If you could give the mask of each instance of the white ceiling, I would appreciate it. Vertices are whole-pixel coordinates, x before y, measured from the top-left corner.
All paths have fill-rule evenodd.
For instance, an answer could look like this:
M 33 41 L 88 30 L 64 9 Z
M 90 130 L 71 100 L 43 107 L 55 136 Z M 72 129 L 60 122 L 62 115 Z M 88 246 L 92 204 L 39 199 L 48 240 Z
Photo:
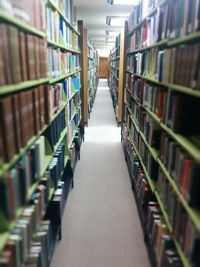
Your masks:
M 128 16 L 131 12 L 133 8 L 133 6 L 121 5 L 109 5 L 106 0 L 74 0 L 74 4 L 77 8 L 77 16 L 79 20 L 83 20 L 84 24 L 87 26 L 89 35 L 91 40 L 93 41 L 97 49 L 110 49 L 111 47 L 106 46 L 106 30 L 114 30 L 112 29 L 120 30 L 120 28 L 118 27 L 112 27 L 107 25 L 106 22 L 106 16 Z

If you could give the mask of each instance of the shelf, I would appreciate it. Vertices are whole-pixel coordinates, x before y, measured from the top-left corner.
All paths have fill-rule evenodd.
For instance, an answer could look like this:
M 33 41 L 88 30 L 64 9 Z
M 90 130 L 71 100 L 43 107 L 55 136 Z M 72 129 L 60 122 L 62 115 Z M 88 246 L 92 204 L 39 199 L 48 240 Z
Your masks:
M 115 61 L 120 59 L 119 55 L 118 57 L 117 57 L 113 59 L 111 59 L 111 61 Z
M 115 79 L 119 81 L 119 78 L 115 75 L 113 71 L 110 72 L 113 74 L 113 75 Z
M 16 84 L 1 86 L 0 89 L 0 96 L 3 95 L 11 93 L 14 93 L 19 92 L 28 88 L 37 86 L 43 84 L 48 83 L 49 79 L 45 78 L 46 79 L 42 79 L 36 80 L 26 81 Z
M 93 60 L 94 58 L 89 56 L 88 54 L 88 59 Z
M 193 42 L 200 39 L 200 32 L 196 32 L 189 35 L 186 35 L 182 37 L 174 39 L 175 40 L 165 39 L 160 41 L 149 46 L 144 47 L 130 51 L 127 51 L 127 54 L 132 54 L 141 52 L 155 47 L 163 46 L 170 47 L 175 46 L 180 44 L 184 44 L 188 43 Z
M 70 149 L 71 146 L 75 137 L 78 127 L 80 123 L 81 119 L 80 119 L 78 123 L 78 125 L 74 131 L 73 130 L 73 135 L 71 140 L 68 145 L 68 149 Z
M 48 44 L 57 48 L 60 48 L 67 51 L 74 53 L 80 54 L 81 52 L 82 51 L 71 48 L 67 47 L 64 45 L 59 44 L 56 42 L 49 40 L 47 40 L 47 42 Z
M 68 125 L 70 125 L 73 120 L 74 117 L 77 113 L 80 107 L 77 107 L 74 112 L 72 116 L 71 117 L 70 122 L 69 120 Z
M 42 130 L 40 130 L 38 134 L 32 137 L 23 148 L 21 148 L 19 153 L 13 156 L 12 160 L 8 163 L 5 163 L 1 166 L 0 171 L 0 176 L 3 176 L 5 172 L 6 172 L 22 157 L 26 152 L 37 140 L 45 130 L 55 119 L 66 106 L 71 99 L 75 96 L 77 92 L 76 92 L 66 101 L 68 102 L 64 102 L 64 104 L 62 108 L 55 114 L 54 115 L 51 119 L 51 120 L 49 124 L 44 126 Z
M 191 141 L 187 138 L 179 134 L 174 133 L 172 130 L 161 122 L 160 118 L 157 117 L 157 115 L 150 111 L 148 108 L 144 107 L 144 108 L 149 114 L 164 130 L 175 140 L 199 163 L 200 163 L 200 148 L 199 148 Z
M 148 181 L 152 192 L 155 192 L 156 188 L 156 185 L 155 181 L 151 179 L 146 169 L 145 164 L 144 164 L 139 152 L 135 145 L 134 140 L 133 140 L 131 135 L 129 131 L 129 136 L 131 140 L 135 150 L 139 158 L 141 164 L 145 173 L 145 175 L 147 179 L 147 181 Z
M 49 82 L 51 84 L 53 84 L 59 81 L 71 76 L 81 71 L 81 69 L 79 69 L 79 70 L 71 72 L 72 73 L 65 74 L 59 77 L 50 79 Z
M 120 48 L 120 46 L 117 46 L 111 53 L 112 56 L 116 51 L 116 50 Z
M 192 265 L 186 257 L 183 252 L 183 251 L 175 237 L 174 237 L 172 228 L 169 218 L 162 201 L 158 191 L 157 191 L 156 187 L 156 183 L 150 178 L 148 174 L 145 166 L 141 158 L 140 154 L 137 149 L 131 136 L 129 132 L 129 137 L 130 137 L 135 150 L 138 156 L 142 166 L 145 173 L 145 175 L 149 183 L 150 187 L 152 191 L 155 195 L 162 213 L 164 220 L 169 230 L 171 236 L 174 242 L 177 249 L 179 255 L 184 267 L 192 267 Z M 194 216 L 195 216 L 195 221 L 200 223 L 200 216 L 199 218 L 196 214 L 191 216 L 191 212 L 190 215 L 191 217 Z M 192 212 L 194 212 L 193 210 Z
M 146 76 L 141 75 L 133 73 L 133 72 L 126 70 L 126 72 L 134 75 L 141 78 L 153 83 L 157 83 L 155 84 L 168 88 L 172 90 L 177 91 L 190 95 L 197 97 L 200 97 L 200 90 L 196 90 L 188 87 L 186 87 L 179 85 L 163 83 L 156 80 L 148 77 Z
M 117 68 L 113 66 L 111 66 L 112 68 L 119 71 L 119 68 Z
M 94 47 L 91 47 L 93 46 L 88 43 L 88 47 L 93 50 L 95 50 Z
M 164 165 L 159 158 L 158 160 L 157 160 L 162 170 L 166 176 L 168 180 L 173 188 L 178 197 L 178 198 L 181 202 L 183 206 L 187 212 L 195 226 L 196 226 L 197 230 L 200 231 L 200 212 L 194 209 L 189 206 L 186 199 L 184 198 L 177 185 L 173 178 L 172 178 L 168 172 L 168 171 Z
M 47 127 L 47 124 L 43 129 L 39 131 L 39 133 L 31 138 L 23 148 L 21 148 L 19 153 L 13 156 L 12 160 L 8 163 L 5 163 L 1 166 L 0 171 L 0 177 L 4 175 L 4 173 L 8 171 L 18 160 L 19 162 L 19 160 L 34 143 L 35 143 L 42 133 Z
M 178 188 L 174 180 L 170 175 L 162 162 L 158 158 L 158 151 L 157 151 L 149 146 L 149 145 L 146 141 L 144 134 L 140 131 L 139 132 L 147 146 L 150 152 L 154 158 L 158 163 L 162 169 L 169 181 L 171 185 L 181 201 L 181 202 L 186 210 L 190 216 L 190 217 L 197 228 L 199 232 L 200 230 L 200 212 L 195 210 L 189 206 L 186 200 L 181 193 Z M 136 125 L 131 115 L 132 122 L 133 120 L 135 127 Z M 138 126 L 135 130 L 139 130 Z M 131 112 L 130 110 L 129 108 L 129 112 Z M 136 151 L 138 154 L 137 150 L 136 148 Z M 142 160 L 140 156 L 141 162 Z M 130 136 L 132 139 L 131 135 Z
M 157 8 L 161 6 L 167 2 L 167 0 L 163 0 L 163 1 L 160 2 L 162 3 L 159 3 L 158 7 L 152 9 L 146 17 L 142 20 L 135 26 L 133 28 L 128 34 L 128 36 L 132 35 L 132 33 L 144 23 L 148 17 L 150 17 L 156 12 Z
M 174 39 L 175 40 L 171 40 L 168 42 L 168 46 L 173 46 L 181 44 L 185 44 L 186 43 L 195 41 L 200 39 L 200 32 L 196 32 L 189 35 L 186 35 L 182 37 Z
M 168 41 L 168 39 L 163 39 L 165 40 L 162 40 L 156 43 L 146 47 L 144 47 L 130 51 L 127 52 L 127 54 L 132 54 L 141 52 L 155 47 L 167 45 Z
M 24 21 L 18 18 L 11 15 L 5 11 L 1 10 L 0 11 L 0 17 L 1 23 L 2 21 L 7 22 L 28 33 L 30 33 L 36 35 L 40 37 L 45 37 L 46 35 L 46 33 L 41 31 L 30 25 Z
M 75 28 L 69 21 L 64 14 L 51 0 L 47 0 L 47 5 L 48 5 L 58 12 L 69 27 L 78 35 L 80 35 L 80 34 Z
M 127 104 L 126 104 L 130 114 L 130 117 L 137 131 L 141 136 L 145 144 L 148 148 L 149 151 L 154 159 L 155 160 L 157 160 L 159 154 L 158 150 L 157 150 L 149 145 L 146 140 L 144 133 L 140 130 L 138 125 L 136 124 L 134 116 L 132 112 L 128 106 Z

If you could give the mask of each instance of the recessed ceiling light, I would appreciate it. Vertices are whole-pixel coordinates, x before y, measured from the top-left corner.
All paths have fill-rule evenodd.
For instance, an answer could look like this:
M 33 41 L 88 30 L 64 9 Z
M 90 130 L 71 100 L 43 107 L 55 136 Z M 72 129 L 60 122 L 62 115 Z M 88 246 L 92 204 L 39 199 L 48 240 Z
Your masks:
M 120 31 L 116 30 L 106 30 L 106 35 L 109 37 L 115 37 L 119 35 Z
M 108 4 L 113 5 L 137 5 L 139 2 L 139 0 L 108 0 Z
M 121 27 L 119 26 L 123 27 L 127 18 L 126 16 L 107 16 L 106 19 L 106 23 L 110 26 L 116 26 Z

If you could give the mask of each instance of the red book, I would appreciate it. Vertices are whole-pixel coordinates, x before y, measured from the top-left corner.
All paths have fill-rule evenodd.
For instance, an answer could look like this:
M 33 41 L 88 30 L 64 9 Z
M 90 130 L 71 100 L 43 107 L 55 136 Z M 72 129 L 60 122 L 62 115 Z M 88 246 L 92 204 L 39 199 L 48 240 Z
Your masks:
M 19 33 L 17 28 L 13 26 L 8 26 L 9 45 L 10 49 L 11 68 L 11 72 L 12 78 L 13 83 L 18 83 L 22 81 L 21 71 L 20 56 L 20 52 L 19 37 Z
M 9 216 L 10 220 L 14 220 L 16 217 L 16 208 L 15 197 L 15 193 L 13 179 L 10 173 L 9 172 L 6 176 L 6 180 L 8 188 L 9 196 L 8 200 L 9 202 Z
M 4 153 L 3 154 L 5 158 L 3 159 L 6 161 L 10 161 L 13 156 L 16 152 L 15 135 L 14 122 L 12 110 L 12 101 L 11 97 L 6 97 L 2 99 L 0 99 L 0 114 L 1 122 L 3 145 L 3 149 Z
M 183 162 L 182 167 L 182 171 L 180 179 L 180 184 L 181 190 L 184 196 L 186 197 L 189 189 L 189 187 L 191 175 L 193 164 L 193 163 L 192 159 L 188 158 L 186 158 Z
M 19 43 L 20 55 L 21 71 L 22 80 L 24 81 L 28 80 L 28 74 L 27 70 L 28 66 L 27 58 L 26 43 L 26 38 L 25 33 L 21 32 L 19 34 Z
M 28 139 L 27 136 L 27 119 L 28 119 L 26 115 L 27 113 L 27 108 L 26 97 L 26 93 L 24 92 L 22 92 L 18 94 L 19 113 L 20 123 L 21 132 L 20 130 L 21 136 L 21 142 L 22 146 L 26 146 L 25 145 Z
M 34 38 L 35 50 L 35 66 L 36 78 L 38 79 L 42 78 L 41 73 L 41 64 L 40 59 L 41 61 L 40 54 L 40 43 L 39 38 L 35 36 Z
M 36 69 L 35 52 L 35 45 L 34 36 L 32 35 L 27 34 L 26 37 L 26 50 L 27 54 L 28 70 L 28 79 L 31 80 L 35 80 L 36 78 Z
M 34 121 L 33 120 L 34 126 L 34 134 L 37 134 L 40 128 L 40 110 L 39 93 L 39 89 L 37 88 L 32 90 L 33 107 Z
M 10 84 L 14 82 L 12 80 L 11 65 L 11 59 L 9 42 L 8 37 L 8 26 L 5 24 L 0 24 L 0 29 L 1 41 L 1 45 L 4 65 L 4 73 L 6 84 Z
M 5 85 L 6 83 L 5 67 L 4 57 L 3 44 L 3 38 L 1 28 L 2 28 L 0 25 L 0 32 L 1 36 L 0 41 L 0 86 Z
M 21 139 L 21 135 L 20 118 L 20 113 L 19 108 L 18 95 L 16 94 L 15 93 L 12 97 L 12 109 L 14 121 L 15 135 L 15 142 L 16 146 L 16 150 L 18 153 L 20 149 L 22 146 Z
M 45 99 L 45 90 L 44 92 L 45 87 L 42 85 L 40 86 L 39 87 L 39 101 L 40 105 L 39 103 L 40 113 L 40 128 L 42 129 L 44 127 L 45 123 L 45 104 L 46 106 Z

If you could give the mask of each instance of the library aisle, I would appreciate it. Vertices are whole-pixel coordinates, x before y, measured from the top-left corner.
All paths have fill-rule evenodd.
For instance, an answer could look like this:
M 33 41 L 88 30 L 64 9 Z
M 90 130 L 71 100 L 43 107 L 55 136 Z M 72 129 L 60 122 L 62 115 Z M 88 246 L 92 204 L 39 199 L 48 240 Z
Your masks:
M 89 121 L 89 125 L 86 129 L 85 140 L 81 148 L 81 159 L 77 166 L 74 179 L 75 186 L 69 196 L 63 218 L 63 232 L 62 241 L 57 243 L 51 266 L 52 267 L 125 267 L 149 267 L 150 265 L 144 241 L 140 222 L 130 185 L 129 176 L 122 149 L 120 133 L 120 127 L 117 127 L 109 91 L 106 80 L 100 80 L 94 107 L 91 117 Z

